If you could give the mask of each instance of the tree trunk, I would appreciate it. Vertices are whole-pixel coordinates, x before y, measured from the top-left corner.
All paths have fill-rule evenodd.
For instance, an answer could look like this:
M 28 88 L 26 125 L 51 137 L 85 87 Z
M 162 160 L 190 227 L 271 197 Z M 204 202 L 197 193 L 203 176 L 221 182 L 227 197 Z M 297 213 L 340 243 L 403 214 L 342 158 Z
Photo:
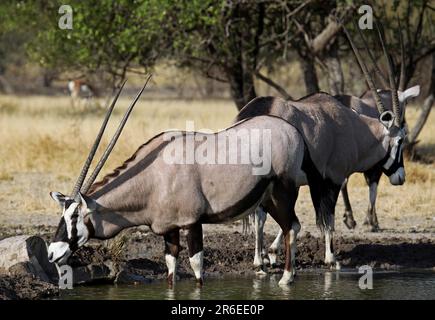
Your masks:
M 7 94 L 13 94 L 14 91 L 12 87 L 4 76 L 0 74 L 0 92 L 2 91 Z
M 428 118 L 432 108 L 434 102 L 435 96 L 435 53 L 432 53 L 432 70 L 429 89 L 428 95 L 424 101 L 422 110 L 416 124 L 409 135 L 407 141 L 406 146 L 406 150 L 412 159 L 414 157 L 415 147 L 418 142 L 417 139 L 425 124 Z
M 309 55 L 305 55 L 307 56 L 301 56 L 300 62 L 305 84 L 306 92 L 307 95 L 320 91 L 318 81 L 318 79 L 315 67 L 315 62 L 313 57 Z
M 42 76 L 43 83 L 43 87 L 48 88 L 50 88 L 57 75 L 57 72 L 53 70 L 49 69 L 45 69 L 43 72 L 43 78 Z
M 231 69 L 231 72 L 227 75 L 230 86 L 230 90 L 232 98 L 235 103 L 238 110 L 240 110 L 250 101 L 256 97 L 256 94 L 254 82 L 254 74 L 246 72 L 237 72 L 238 69 Z
M 338 48 L 336 40 L 326 54 L 325 59 L 325 63 L 327 67 L 327 72 L 328 72 L 327 76 L 330 92 L 328 92 L 332 95 L 340 95 L 344 93 L 344 79 L 340 60 L 338 54 Z

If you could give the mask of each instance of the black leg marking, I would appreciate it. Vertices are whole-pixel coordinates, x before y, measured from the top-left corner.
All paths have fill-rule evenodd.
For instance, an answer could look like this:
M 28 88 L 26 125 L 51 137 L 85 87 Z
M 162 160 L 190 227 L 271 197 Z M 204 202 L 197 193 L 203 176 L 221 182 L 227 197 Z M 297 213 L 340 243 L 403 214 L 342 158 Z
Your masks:
M 341 192 L 344 203 L 345 208 L 345 212 L 343 217 L 343 221 L 347 228 L 349 229 L 353 229 L 356 227 L 356 223 L 353 216 L 353 213 L 351 205 L 349 198 L 347 187 L 347 182 L 348 181 L 344 182 L 341 188 Z
M 370 228 L 371 231 L 375 232 L 379 230 L 379 226 L 377 218 L 376 209 L 377 185 L 378 187 L 382 173 L 382 169 L 378 167 L 374 167 L 374 168 L 364 173 L 365 178 L 366 182 L 369 187 L 369 204 L 366 219 L 364 224 L 367 224 Z
M 190 227 L 188 231 L 187 238 L 188 245 L 189 255 L 190 258 L 194 256 L 197 252 L 203 251 L 203 237 L 202 224 L 198 223 Z
M 203 237 L 202 224 L 196 223 L 189 228 L 187 238 L 189 254 L 190 261 L 192 269 L 196 272 L 195 276 L 197 281 L 198 286 L 202 286 L 203 284 L 202 270 L 203 248 Z M 197 253 L 198 255 L 197 257 L 193 258 Z
M 165 245 L 165 255 L 170 255 L 176 259 L 178 258 L 180 249 L 180 240 L 179 229 L 170 232 L 164 235 Z M 167 280 L 168 284 L 171 288 L 173 286 L 174 274 L 168 272 Z

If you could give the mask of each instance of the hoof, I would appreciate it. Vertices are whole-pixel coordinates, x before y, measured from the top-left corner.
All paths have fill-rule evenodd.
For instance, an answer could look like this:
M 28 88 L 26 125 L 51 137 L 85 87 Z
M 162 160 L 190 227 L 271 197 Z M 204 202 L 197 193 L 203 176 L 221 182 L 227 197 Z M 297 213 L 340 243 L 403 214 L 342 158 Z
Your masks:
M 265 271 L 263 266 L 258 266 L 256 269 L 255 274 L 258 276 L 266 276 L 267 274 L 267 272 Z
M 269 262 L 271 267 L 274 268 L 276 267 L 277 263 L 277 254 L 272 252 L 268 254 Z
M 285 270 L 283 275 L 278 284 L 281 286 L 286 286 L 290 284 L 294 281 L 294 273 L 290 271 Z
M 196 285 L 199 289 L 200 288 L 204 285 L 203 279 L 201 277 L 200 279 L 196 279 Z
M 325 257 L 324 261 L 325 265 L 329 265 L 327 266 L 333 265 L 335 266 L 336 261 L 335 256 L 331 254 L 327 254 Z
M 326 266 L 332 271 L 337 271 L 341 270 L 341 265 L 339 261 L 334 260 L 333 262 L 327 263 L 325 261 Z
M 368 227 L 368 231 L 371 232 L 379 232 L 380 230 L 379 225 L 374 225 L 370 224 Z
M 344 215 L 343 221 L 347 228 L 351 230 L 356 228 L 356 222 L 353 217 L 351 213 L 346 212 Z

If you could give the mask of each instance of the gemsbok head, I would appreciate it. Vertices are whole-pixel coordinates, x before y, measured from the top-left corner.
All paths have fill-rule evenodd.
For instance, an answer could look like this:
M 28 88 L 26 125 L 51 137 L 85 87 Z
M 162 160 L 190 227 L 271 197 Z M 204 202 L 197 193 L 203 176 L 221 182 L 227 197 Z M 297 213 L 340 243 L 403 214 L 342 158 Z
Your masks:
M 405 103 L 401 104 L 406 97 L 399 97 L 394 75 L 391 57 L 388 53 L 384 42 L 382 28 L 379 27 L 378 22 L 375 22 L 376 27 L 384 55 L 387 61 L 387 65 L 389 82 L 389 87 L 391 94 L 391 100 L 392 110 L 386 109 L 379 93 L 364 61 L 344 24 L 343 29 L 348 39 L 357 60 L 366 78 L 367 83 L 375 100 L 377 108 L 380 114 L 379 120 L 384 126 L 387 133 L 383 142 L 388 152 L 382 166 L 382 170 L 389 178 L 391 184 L 396 185 L 402 185 L 405 181 L 406 176 L 405 173 L 403 157 L 403 145 L 406 134 L 406 124 L 404 120 L 405 112 Z M 370 49 L 364 40 L 366 50 L 370 55 Z M 355 22 L 355 26 L 362 38 L 362 33 Z
M 48 250 L 49 261 L 60 265 L 66 263 L 71 254 L 88 241 L 93 228 L 88 219 L 89 214 L 95 210 L 94 202 L 87 198 L 85 195 L 96 178 L 110 154 L 118 139 L 127 121 L 129 116 L 142 93 L 150 78 L 150 76 L 143 87 L 136 96 L 128 108 L 115 133 L 91 175 L 85 183 L 85 179 L 102 137 L 113 109 L 124 86 L 125 81 L 121 86 L 107 111 L 101 127 L 82 169 L 80 174 L 70 195 L 65 195 L 59 192 L 51 192 L 50 195 L 60 206 L 62 214 L 59 224 Z

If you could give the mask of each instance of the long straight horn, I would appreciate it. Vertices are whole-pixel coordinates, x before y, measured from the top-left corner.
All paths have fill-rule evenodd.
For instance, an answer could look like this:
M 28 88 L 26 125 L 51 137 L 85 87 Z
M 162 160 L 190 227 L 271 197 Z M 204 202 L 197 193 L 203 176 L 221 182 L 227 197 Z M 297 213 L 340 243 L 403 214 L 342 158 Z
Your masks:
M 345 26 L 342 23 L 341 25 L 346 35 L 351 46 L 355 56 L 361 69 L 362 70 L 365 77 L 368 85 L 375 99 L 376 104 L 379 112 L 382 114 L 385 110 L 385 108 L 379 95 L 377 91 L 373 80 L 369 73 L 367 67 L 364 62 L 349 33 Z M 358 27 L 354 21 L 354 24 L 357 29 Z
M 386 88 L 388 87 L 388 82 L 386 78 L 378 66 L 374 57 L 369 47 L 365 37 L 363 34 L 363 33 L 359 27 L 357 27 L 357 29 L 361 38 L 366 49 L 366 51 L 372 63 L 377 74 L 379 79 L 381 80 L 382 84 L 383 87 Z
M 405 49 L 403 39 L 402 31 L 401 27 L 400 20 L 398 17 L 399 38 L 400 43 L 401 63 L 400 74 L 398 90 L 403 91 L 405 90 L 406 73 L 405 58 Z
M 97 177 L 100 171 L 104 165 L 115 145 L 128 119 L 130 114 L 145 88 L 149 81 L 152 75 L 149 75 L 144 85 L 130 105 L 126 112 L 117 129 L 114 135 L 105 150 L 102 156 L 91 175 L 88 179 L 83 187 L 82 186 L 81 193 L 86 194 Z
M 387 61 L 389 81 L 392 99 L 392 106 L 393 112 L 395 116 L 394 122 L 397 127 L 400 127 L 400 123 L 401 115 L 398 96 L 395 80 L 394 75 L 392 61 L 391 57 L 388 53 L 385 45 L 383 37 L 382 32 L 377 22 L 375 21 L 376 26 L 379 37 L 384 54 Z
M 90 166 L 97 150 L 100 142 L 103 135 L 109 119 L 112 112 L 120 94 L 126 82 L 125 80 L 120 87 L 111 104 L 107 111 L 104 119 L 97 136 L 87 158 L 83 166 L 80 174 L 71 193 L 71 198 L 75 198 L 80 190 L 88 172 Z

